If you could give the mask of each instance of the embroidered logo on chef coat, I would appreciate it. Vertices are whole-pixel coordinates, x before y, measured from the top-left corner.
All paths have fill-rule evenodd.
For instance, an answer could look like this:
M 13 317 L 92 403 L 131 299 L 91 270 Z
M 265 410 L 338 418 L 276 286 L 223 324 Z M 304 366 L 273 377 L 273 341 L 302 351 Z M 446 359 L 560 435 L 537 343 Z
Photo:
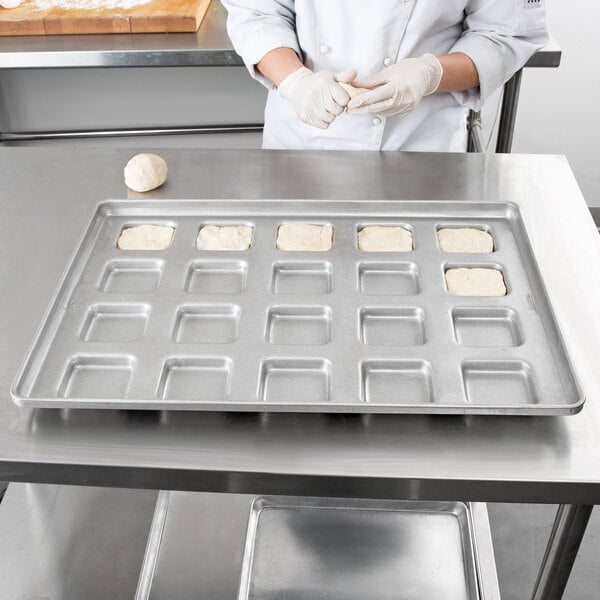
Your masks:
M 541 8 L 545 5 L 545 0 L 523 0 L 523 4 L 525 9 Z

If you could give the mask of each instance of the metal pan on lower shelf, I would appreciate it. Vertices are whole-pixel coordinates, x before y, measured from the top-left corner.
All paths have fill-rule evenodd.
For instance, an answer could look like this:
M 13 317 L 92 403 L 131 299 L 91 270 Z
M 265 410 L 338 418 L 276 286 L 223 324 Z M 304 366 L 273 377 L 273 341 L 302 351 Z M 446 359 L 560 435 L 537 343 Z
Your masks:
M 194 597 L 211 597 L 262 600 L 342 599 L 496 600 L 500 598 L 486 505 L 481 503 L 355 500 L 268 496 L 254 497 L 233 495 L 162 492 L 158 499 L 155 522 L 150 535 L 136 600 L 162 598 L 167 591 L 172 600 Z M 247 524 L 244 546 L 244 528 Z

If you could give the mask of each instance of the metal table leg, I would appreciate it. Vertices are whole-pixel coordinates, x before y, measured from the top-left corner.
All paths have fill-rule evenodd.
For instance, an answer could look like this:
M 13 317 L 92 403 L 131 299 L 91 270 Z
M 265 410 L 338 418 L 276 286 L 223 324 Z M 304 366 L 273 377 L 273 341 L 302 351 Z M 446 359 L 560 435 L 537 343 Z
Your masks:
M 553 527 L 533 593 L 532 600 L 561 600 L 588 522 L 593 508 L 591 505 L 560 505 L 557 513 Z
M 518 70 L 513 76 L 505 85 L 502 103 L 497 142 L 496 149 L 496 153 L 510 153 L 513 139 L 518 103 L 522 74 L 522 70 Z
M 482 135 L 481 120 L 481 113 L 471 110 L 470 109 L 467 123 L 468 135 L 468 143 L 467 152 L 474 153 L 480 153 L 485 152 L 485 149 Z

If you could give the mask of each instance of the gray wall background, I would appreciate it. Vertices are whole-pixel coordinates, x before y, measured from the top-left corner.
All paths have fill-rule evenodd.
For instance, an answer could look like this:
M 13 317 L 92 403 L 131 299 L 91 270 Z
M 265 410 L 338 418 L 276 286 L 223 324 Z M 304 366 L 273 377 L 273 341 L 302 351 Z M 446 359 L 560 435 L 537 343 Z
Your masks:
M 563 50 L 562 63 L 559 69 L 529 69 L 524 73 L 513 151 L 517 153 L 564 154 L 568 159 L 588 204 L 600 206 L 600 174 L 598 153 L 594 149 L 594 139 L 600 139 L 600 69 L 597 62 L 600 55 L 600 37 L 597 30 L 600 19 L 600 3 L 596 0 L 556 0 L 547 2 L 547 7 L 550 31 Z

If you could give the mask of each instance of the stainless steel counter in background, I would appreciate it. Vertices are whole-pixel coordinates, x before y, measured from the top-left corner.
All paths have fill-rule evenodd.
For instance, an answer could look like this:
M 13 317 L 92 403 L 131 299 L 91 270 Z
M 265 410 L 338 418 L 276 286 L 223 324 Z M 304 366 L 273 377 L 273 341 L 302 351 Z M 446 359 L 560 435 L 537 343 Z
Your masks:
M 555 418 L 386 416 L 270 414 L 242 414 L 20 409 L 12 404 L 8 391 L 67 260 L 98 202 L 112 198 L 141 197 L 123 186 L 122 168 L 130 156 L 140 150 L 0 148 L 0 201 L 3 216 L 10 225 L 2 234 L 0 265 L 0 480 L 251 493 L 499 501 L 594 503 L 600 498 L 600 378 L 595 363 L 600 327 L 596 306 L 600 303 L 600 238 L 565 159 L 553 156 L 505 156 L 390 153 L 331 153 L 162 150 L 169 165 L 169 182 L 145 198 L 279 198 L 288 202 L 303 198 L 431 200 L 466 202 L 510 201 L 518 204 L 588 401 L 579 415 Z
M 196 33 L 71 35 L 57 36 L 17 36 L 0 38 L 0 69 L 115 67 L 205 66 L 243 66 L 243 61 L 234 50 L 226 30 L 227 13 L 219 0 L 214 0 Z M 533 56 L 526 67 L 558 67 L 561 59 L 561 49 L 552 38 L 547 47 Z
M 21 36 L 0 38 L 0 141 L 7 144 L 50 143 L 74 141 L 79 144 L 100 144 L 107 136 L 129 144 L 134 136 L 152 136 L 150 143 L 158 145 L 173 144 L 200 147 L 260 148 L 266 90 L 249 77 L 241 59 L 234 51 L 226 31 L 226 11 L 218 0 L 214 0 L 197 33 L 113 35 Z M 515 122 L 521 72 L 507 83 L 500 122 L 498 151 L 509 151 Z M 549 45 L 529 59 L 527 67 L 559 67 L 562 50 L 553 38 Z M 479 120 L 474 117 L 475 131 L 479 132 Z M 476 135 L 481 152 L 485 144 Z
M 213 0 L 197 32 L 193 33 L 164 33 L 36 36 L 17 36 L 0 38 L 0 69 L 57 68 L 110 67 L 212 66 L 239 66 L 244 63 L 234 50 L 226 31 L 226 11 L 218 0 Z

